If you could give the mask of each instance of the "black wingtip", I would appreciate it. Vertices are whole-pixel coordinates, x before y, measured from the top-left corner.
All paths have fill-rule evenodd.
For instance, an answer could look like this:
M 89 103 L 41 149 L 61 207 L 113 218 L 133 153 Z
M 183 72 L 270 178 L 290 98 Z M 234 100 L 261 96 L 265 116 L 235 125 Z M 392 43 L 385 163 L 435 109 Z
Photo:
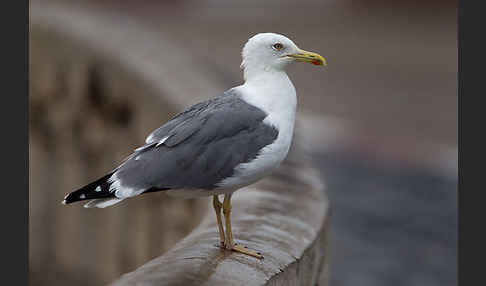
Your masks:
M 65 205 L 68 204 L 86 199 L 86 195 L 85 194 L 83 198 L 83 194 L 78 191 L 77 191 L 67 194 L 61 203 Z
M 111 184 L 108 180 L 113 173 L 110 173 L 99 179 L 77 190 L 66 195 L 61 204 L 68 204 L 80 201 L 94 199 L 106 198 L 115 196 L 110 192 L 109 188 Z

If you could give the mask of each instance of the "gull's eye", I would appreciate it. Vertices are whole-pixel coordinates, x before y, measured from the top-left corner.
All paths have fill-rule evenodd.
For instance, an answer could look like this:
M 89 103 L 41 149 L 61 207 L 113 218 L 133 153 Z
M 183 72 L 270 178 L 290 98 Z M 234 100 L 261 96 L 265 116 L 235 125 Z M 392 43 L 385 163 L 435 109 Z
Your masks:
M 279 43 L 276 43 L 272 46 L 274 50 L 281 51 L 279 50 L 283 49 L 283 44 Z

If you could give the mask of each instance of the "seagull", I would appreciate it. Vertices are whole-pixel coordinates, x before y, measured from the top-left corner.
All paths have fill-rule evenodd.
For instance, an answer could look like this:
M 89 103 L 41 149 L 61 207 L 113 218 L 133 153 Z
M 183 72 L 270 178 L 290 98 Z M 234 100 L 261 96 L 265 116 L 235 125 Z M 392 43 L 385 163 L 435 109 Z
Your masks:
M 67 195 L 63 200 L 64 204 L 88 200 L 84 207 L 90 208 L 94 207 L 103 208 L 116 204 L 128 198 L 152 192 L 164 192 L 169 195 L 185 198 L 212 196 L 219 232 L 221 248 L 245 254 L 261 259 L 263 254 L 234 243 L 231 225 L 231 199 L 234 192 L 263 178 L 275 169 L 286 157 L 292 141 L 297 102 L 296 91 L 285 71 L 286 66 L 295 61 L 311 63 L 315 65 L 326 65 L 325 59 L 317 53 L 302 50 L 290 39 L 280 34 L 272 33 L 259 33 L 250 38 L 243 47 L 241 68 L 244 72 L 244 84 L 225 91 L 222 95 L 191 106 L 151 133 L 146 139 L 144 145 L 138 148 L 117 167 L 101 178 Z M 222 203 L 219 199 L 220 195 L 224 195 Z M 222 213 L 224 217 L 225 228 L 223 228 Z

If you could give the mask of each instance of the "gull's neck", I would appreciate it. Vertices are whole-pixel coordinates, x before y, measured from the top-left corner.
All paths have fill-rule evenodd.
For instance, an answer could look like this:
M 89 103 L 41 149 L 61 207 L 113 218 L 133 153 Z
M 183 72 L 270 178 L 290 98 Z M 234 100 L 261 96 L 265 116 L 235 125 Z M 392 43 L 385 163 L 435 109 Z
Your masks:
M 262 71 L 253 74 L 249 77 L 247 77 L 245 83 L 239 87 L 243 95 L 243 99 L 268 113 L 272 117 L 278 117 L 280 122 L 288 124 L 294 121 L 297 101 L 295 88 L 284 70 L 277 70 L 272 70 Z
M 280 69 L 267 69 L 258 67 L 246 67 L 244 70 L 244 75 L 245 83 L 255 83 L 265 81 L 275 81 L 282 80 L 286 79 L 289 80 L 287 75 L 285 71 Z
M 263 77 L 266 77 L 275 75 L 282 74 L 286 76 L 286 74 L 282 67 L 273 67 L 269 65 L 262 62 L 258 62 L 251 59 L 246 59 L 242 64 L 243 69 L 243 73 L 245 81 L 249 81 Z
M 297 101 L 295 88 L 286 73 L 282 70 L 275 70 L 254 74 L 250 77 L 246 78 L 246 82 L 237 88 L 241 91 L 242 98 L 248 103 L 253 105 L 267 113 L 263 122 L 274 127 L 278 130 L 278 138 L 271 144 L 266 147 L 265 152 L 261 153 L 260 157 L 264 158 L 262 162 L 266 162 L 272 165 L 278 165 L 285 157 L 289 150 L 292 141 L 296 110 Z

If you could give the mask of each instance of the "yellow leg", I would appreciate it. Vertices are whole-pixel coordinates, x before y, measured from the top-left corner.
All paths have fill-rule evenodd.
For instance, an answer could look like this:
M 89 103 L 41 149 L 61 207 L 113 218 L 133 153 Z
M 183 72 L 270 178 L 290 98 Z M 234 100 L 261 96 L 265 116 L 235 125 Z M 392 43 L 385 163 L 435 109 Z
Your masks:
M 248 255 L 249 255 L 260 259 L 264 257 L 259 253 L 248 249 L 246 247 L 240 246 L 234 243 L 232 235 L 231 222 L 230 218 L 231 214 L 231 194 L 228 194 L 224 196 L 223 207 L 223 213 L 225 217 L 226 234 L 225 247 L 228 249 Z
M 231 194 L 224 196 L 223 207 L 223 213 L 225 217 L 226 236 L 225 245 L 227 249 L 232 249 L 232 248 L 234 244 L 232 235 L 231 222 L 230 218 L 231 212 L 231 201 L 230 203 L 231 198 Z
M 213 195 L 213 206 L 215 210 L 217 219 L 218 227 L 220 238 L 220 243 L 221 247 L 225 247 L 225 236 L 222 221 L 221 214 L 222 204 L 219 200 L 217 195 Z

